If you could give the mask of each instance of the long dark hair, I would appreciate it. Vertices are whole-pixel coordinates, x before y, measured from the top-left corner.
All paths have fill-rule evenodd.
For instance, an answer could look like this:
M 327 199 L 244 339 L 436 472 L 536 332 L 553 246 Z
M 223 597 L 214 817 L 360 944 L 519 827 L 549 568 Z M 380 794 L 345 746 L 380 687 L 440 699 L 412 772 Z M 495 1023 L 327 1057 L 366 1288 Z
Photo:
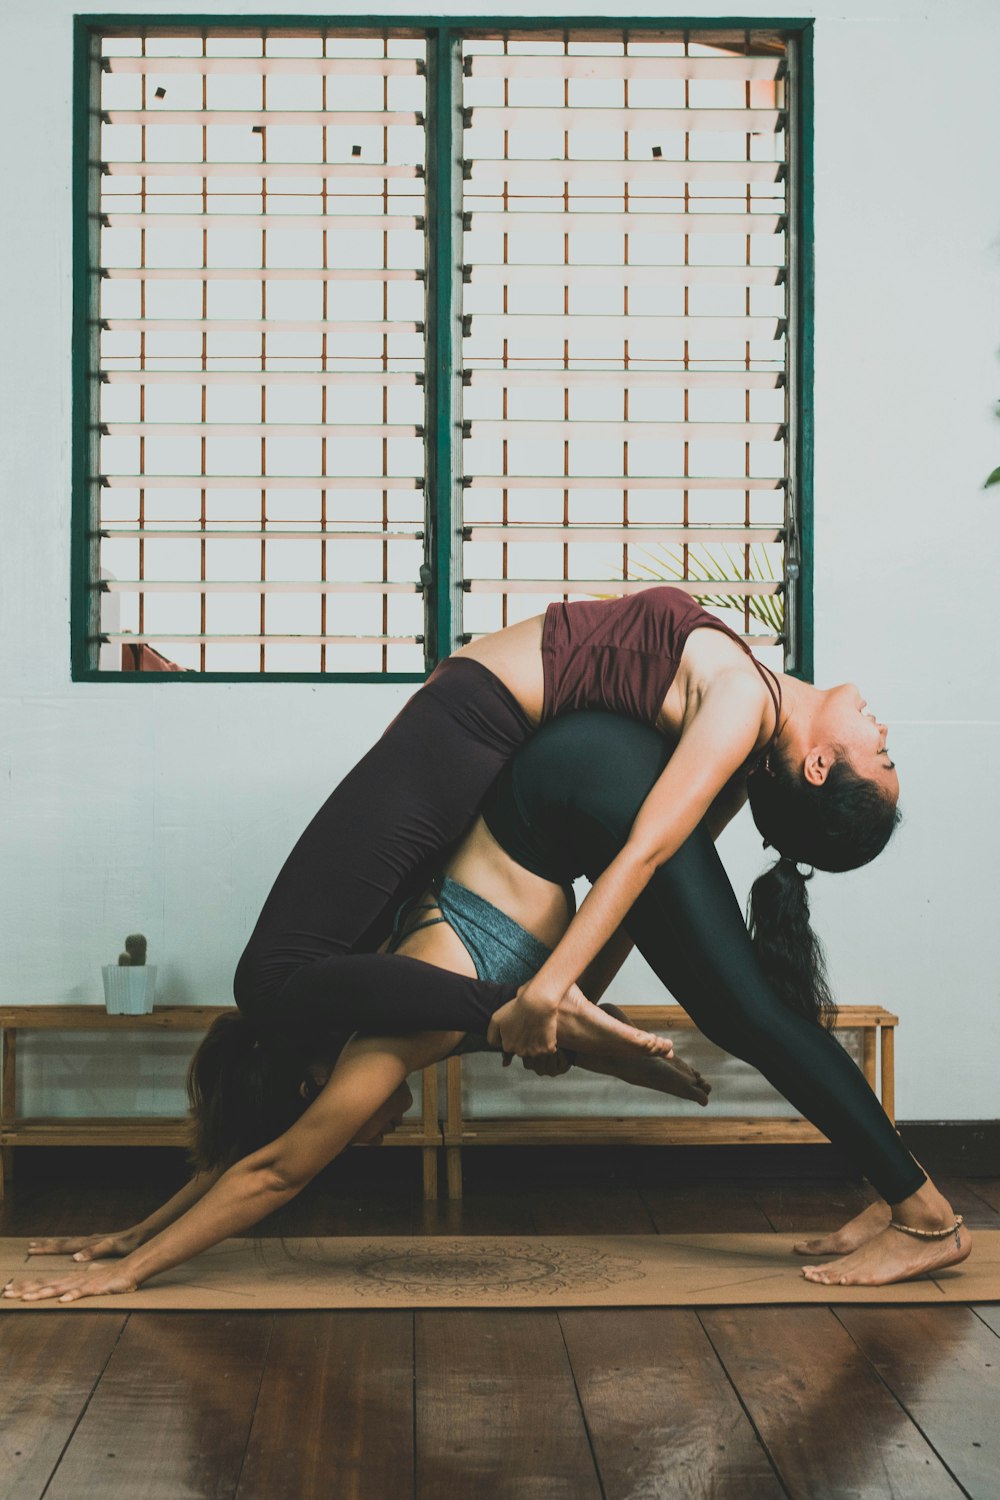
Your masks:
M 897 806 L 874 782 L 857 774 L 844 751 L 838 751 L 822 785 L 813 785 L 785 759 L 772 750 L 766 764 L 748 777 L 748 792 L 752 815 L 766 847 L 773 846 L 780 856 L 775 864 L 755 881 L 750 894 L 748 920 L 752 942 L 762 968 L 782 1002 L 809 1019 L 831 1026 L 837 1011 L 827 981 L 822 947 L 811 927 L 807 882 L 813 875 L 799 869 L 800 864 L 832 872 L 850 871 L 872 861 L 885 847 L 901 819 Z
M 228 1166 L 280 1136 L 301 1115 L 316 1092 L 308 1075 L 308 1058 L 292 1049 L 265 1043 L 240 1011 L 234 1009 L 217 1017 L 207 1031 L 190 1064 L 187 1077 L 187 1090 L 193 1127 L 193 1139 L 189 1157 L 198 1171 Z M 299 1093 L 304 1080 L 307 1084 L 306 1099 Z

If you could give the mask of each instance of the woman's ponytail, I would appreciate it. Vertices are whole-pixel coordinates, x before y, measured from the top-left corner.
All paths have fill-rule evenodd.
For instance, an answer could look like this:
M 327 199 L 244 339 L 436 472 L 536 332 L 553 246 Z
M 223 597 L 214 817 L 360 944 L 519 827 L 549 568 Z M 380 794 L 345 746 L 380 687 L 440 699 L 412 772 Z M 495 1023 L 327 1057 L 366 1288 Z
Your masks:
M 306 1101 L 299 1092 L 306 1075 L 305 1062 L 283 1049 L 261 1043 L 256 1030 L 236 1009 L 218 1016 L 207 1031 L 190 1064 L 186 1081 L 193 1127 L 191 1162 L 199 1171 L 228 1166 L 283 1134 L 306 1108 Z
M 781 1001 L 791 1009 L 809 1020 L 831 1027 L 836 1015 L 836 1008 L 827 981 L 822 947 L 809 922 L 808 878 L 793 860 L 782 855 L 773 866 L 756 880 L 750 892 L 748 922 L 752 944 L 765 975 Z

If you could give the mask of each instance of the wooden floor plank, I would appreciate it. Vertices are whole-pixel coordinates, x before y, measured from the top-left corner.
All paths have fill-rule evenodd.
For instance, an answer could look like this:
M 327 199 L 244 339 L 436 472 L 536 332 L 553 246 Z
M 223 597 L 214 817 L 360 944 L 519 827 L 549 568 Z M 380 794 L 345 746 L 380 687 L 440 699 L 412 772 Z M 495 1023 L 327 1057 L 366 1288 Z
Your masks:
M 1000 1178 L 973 1178 L 969 1179 L 962 1179 L 969 1190 L 999 1213 L 1000 1213 Z
M 413 1494 L 413 1314 L 403 1311 L 279 1313 L 276 1318 L 236 1500 L 368 1500 L 407 1500 Z
M 935 1178 L 936 1184 L 952 1205 L 956 1213 L 961 1213 L 971 1229 L 982 1228 L 1000 1228 L 1000 1212 L 978 1191 L 976 1182 L 954 1177 Z
M 972 1309 L 981 1321 L 996 1335 L 1000 1338 L 1000 1305 L 994 1304 L 976 1304 Z
M 615 1234 L 655 1234 L 655 1224 L 637 1188 L 627 1183 L 616 1182 L 589 1186 L 576 1185 L 533 1187 L 525 1194 L 536 1232 L 541 1235 Z
M 586 1310 L 562 1311 L 560 1317 L 606 1500 L 632 1500 L 639 1496 L 668 1500 L 777 1500 L 785 1493 L 694 1311 L 679 1309 Z
M 416 1494 L 419 1500 L 464 1500 L 485 1494 L 492 1500 L 600 1500 L 600 1488 L 556 1312 L 500 1312 L 457 1310 L 416 1313 Z
M 457 1200 L 442 1199 L 421 1204 L 419 1219 L 415 1232 L 432 1235 L 466 1234 L 477 1235 L 533 1235 L 536 1229 L 529 1193 L 521 1192 L 485 1192 L 477 1191 Z
M 839 1228 L 875 1200 L 875 1194 L 862 1184 L 844 1180 L 811 1180 L 779 1179 L 758 1185 L 757 1202 L 776 1231 L 780 1233 L 827 1233 Z
M 1000 1409 L 1000 1356 L 995 1335 L 966 1307 L 837 1307 L 837 1317 L 972 1500 L 996 1500 L 1000 1470 L 1000 1430 L 996 1419 Z
M 821 1497 L 862 1496 L 880 1500 L 948 1500 L 963 1494 L 920 1431 L 888 1390 L 858 1347 L 828 1308 L 757 1307 L 707 1310 L 699 1315 L 792 1500 L 817 1500 Z
M 254 1412 L 272 1319 L 270 1314 L 223 1315 L 199 1313 L 149 1314 L 133 1313 L 46 1493 L 46 1500 L 201 1500 L 234 1494 Z
M 112 1184 L 74 1183 L 70 1180 L 48 1183 L 29 1182 L 22 1184 L 16 1177 L 0 1204 L 0 1236 L 9 1237 L 95 1233 L 126 1228 L 146 1217 L 176 1192 L 184 1179 L 179 1173 L 145 1186 L 136 1183 Z
M 38 1500 L 122 1332 L 127 1316 L 106 1312 L 45 1313 L 10 1315 L 0 1318 L 0 1368 L 3 1372 L 3 1396 L 0 1402 L 0 1500 Z
M 665 1234 L 692 1233 L 714 1233 L 771 1232 L 772 1225 L 758 1202 L 757 1184 L 735 1181 L 718 1183 L 681 1182 L 641 1183 L 641 1195 L 657 1232 Z

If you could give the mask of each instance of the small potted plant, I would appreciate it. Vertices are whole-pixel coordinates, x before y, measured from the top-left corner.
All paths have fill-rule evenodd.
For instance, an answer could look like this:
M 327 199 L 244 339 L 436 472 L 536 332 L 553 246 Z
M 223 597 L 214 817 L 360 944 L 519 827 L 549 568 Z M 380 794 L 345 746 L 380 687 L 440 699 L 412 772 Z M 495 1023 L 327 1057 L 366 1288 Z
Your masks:
M 111 1014 L 147 1014 L 152 1011 L 157 968 L 146 964 L 147 942 L 143 934 L 132 934 L 126 938 L 123 952 L 119 956 L 117 963 L 102 966 L 106 1009 Z

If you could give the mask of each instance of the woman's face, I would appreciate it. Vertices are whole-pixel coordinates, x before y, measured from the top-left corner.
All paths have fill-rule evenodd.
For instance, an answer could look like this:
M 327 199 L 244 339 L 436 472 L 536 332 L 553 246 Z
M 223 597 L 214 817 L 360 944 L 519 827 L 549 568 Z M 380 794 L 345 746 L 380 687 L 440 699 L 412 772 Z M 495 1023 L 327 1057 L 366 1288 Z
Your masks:
M 352 1144 L 364 1144 L 377 1145 L 381 1143 L 385 1135 L 390 1134 L 394 1131 L 414 1101 L 408 1084 L 404 1081 L 383 1105 L 372 1116 L 353 1138 Z
M 894 802 L 898 800 L 899 782 L 887 745 L 888 727 L 871 713 L 865 700 L 855 684 L 845 683 L 829 691 L 824 704 L 813 725 L 813 738 L 841 748 L 847 755 L 854 769 L 859 775 L 876 782 Z

